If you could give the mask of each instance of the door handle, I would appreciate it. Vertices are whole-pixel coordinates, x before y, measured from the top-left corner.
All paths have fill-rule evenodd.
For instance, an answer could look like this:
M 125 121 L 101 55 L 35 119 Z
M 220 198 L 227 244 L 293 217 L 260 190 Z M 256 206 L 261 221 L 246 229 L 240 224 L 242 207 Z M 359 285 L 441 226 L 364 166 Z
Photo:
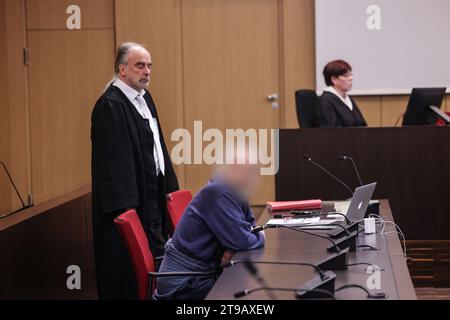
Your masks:
M 275 110 L 279 109 L 279 102 L 278 104 L 279 97 L 277 93 L 273 93 L 269 95 L 268 94 L 267 99 L 270 103 L 271 101 L 271 106 L 273 110 Z

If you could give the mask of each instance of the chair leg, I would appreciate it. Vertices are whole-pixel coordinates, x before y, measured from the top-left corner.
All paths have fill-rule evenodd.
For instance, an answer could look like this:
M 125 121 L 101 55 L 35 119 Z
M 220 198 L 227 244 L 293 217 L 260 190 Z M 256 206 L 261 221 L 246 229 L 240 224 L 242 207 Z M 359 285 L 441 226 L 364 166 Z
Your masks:
M 148 300 L 152 300 L 152 297 L 154 289 L 153 282 L 154 278 L 150 275 L 148 277 L 148 289 L 147 298 Z

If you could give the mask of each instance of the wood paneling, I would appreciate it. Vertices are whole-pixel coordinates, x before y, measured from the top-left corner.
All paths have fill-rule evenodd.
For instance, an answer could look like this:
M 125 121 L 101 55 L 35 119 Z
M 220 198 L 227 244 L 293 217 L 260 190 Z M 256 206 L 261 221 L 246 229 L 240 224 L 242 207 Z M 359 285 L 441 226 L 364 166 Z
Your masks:
M 169 151 L 174 144 L 170 141 L 171 134 L 175 129 L 184 127 L 184 116 L 182 82 L 182 61 L 180 0 L 168 0 L 162 1 L 156 0 L 115 0 L 116 44 L 128 41 L 138 42 L 146 45 L 151 53 L 153 62 L 150 90 L 155 101 L 165 138 Z M 182 187 L 187 187 L 185 183 L 183 166 L 175 166 L 177 176 Z
M 401 126 L 403 117 L 401 116 L 405 113 L 409 97 L 407 96 L 381 96 L 381 110 L 382 126 L 387 127 L 391 127 L 395 126 L 398 120 L 397 126 Z
M 1 86 L 2 97 L 0 127 L 1 142 L 0 147 L 0 157 L 6 164 L 20 192 L 25 200 L 30 191 L 29 149 L 27 83 L 27 70 L 23 61 L 23 49 L 25 45 L 25 10 L 23 1 L 11 0 L 1 0 L 0 5 L 4 15 L 0 21 L 2 30 L 0 43 L 2 43 L 1 50 L 2 78 L 4 82 Z M 5 192 L 0 194 L 2 211 L 9 212 L 20 207 L 20 203 L 7 180 L 1 180 L 0 186 Z M 4 177 L 3 171 L 1 170 L 0 177 Z
M 31 129 L 32 179 L 33 192 L 36 203 L 47 200 L 90 183 L 90 116 L 92 108 L 104 88 L 107 81 L 111 78 L 114 52 L 114 38 L 112 30 L 91 30 L 82 32 L 60 31 L 32 31 L 28 33 L 30 56 L 30 107 Z
M 367 122 L 370 127 L 378 127 L 382 126 L 382 118 L 381 114 L 382 104 L 381 106 L 382 99 L 378 95 L 374 97 L 354 97 L 354 99 L 361 111 L 364 115 Z
M 281 19 L 282 31 L 281 35 L 282 39 L 282 67 L 283 83 L 282 102 L 281 106 L 282 110 L 282 117 L 281 128 L 298 128 L 295 101 L 295 91 L 299 89 L 314 89 L 315 85 L 315 45 L 314 28 L 315 30 L 314 0 L 281 0 L 282 8 L 282 14 Z
M 201 120 L 204 129 L 217 128 L 225 135 L 225 129 L 268 129 L 280 127 L 280 111 L 272 109 L 267 96 L 273 93 L 280 94 L 280 72 L 279 31 L 278 0 L 230 0 L 225 2 L 221 0 L 187 0 L 182 3 L 183 71 L 185 125 L 192 133 L 194 121 Z M 212 167 L 207 165 L 188 165 L 186 168 L 188 185 L 195 193 L 206 183 L 211 176 Z M 261 178 L 262 182 L 254 202 L 260 204 L 274 197 L 273 176 Z
M 26 0 L 27 26 L 28 30 L 66 29 L 66 23 L 68 15 L 66 12 L 68 6 L 73 5 L 79 5 L 81 12 L 81 29 L 104 28 L 114 28 L 113 9 L 113 0 Z
M 4 74 L 0 78 L 0 128 L 1 132 L 0 137 L 0 160 L 8 166 L 10 162 L 10 138 L 9 133 L 10 129 L 9 122 L 9 108 L 8 78 L 8 74 Z M 11 190 L 7 176 L 3 170 L 3 169 L 0 165 L 0 215 L 9 212 L 11 208 Z M 6 43 L 7 27 L 5 23 L 5 0 L 0 0 L 0 43 Z M 5 70 L 7 67 L 7 57 L 6 46 L 1 45 L 0 48 L 0 66 L 1 70 Z

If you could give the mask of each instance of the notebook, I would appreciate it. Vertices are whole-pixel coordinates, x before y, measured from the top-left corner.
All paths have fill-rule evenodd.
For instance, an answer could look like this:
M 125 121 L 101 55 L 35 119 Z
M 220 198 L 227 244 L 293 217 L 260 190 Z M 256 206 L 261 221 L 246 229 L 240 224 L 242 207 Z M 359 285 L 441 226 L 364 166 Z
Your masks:
M 278 202 L 267 202 L 268 207 L 274 212 L 275 211 L 301 210 L 310 210 L 321 209 L 322 207 L 322 201 L 317 199 L 317 200 L 292 201 Z

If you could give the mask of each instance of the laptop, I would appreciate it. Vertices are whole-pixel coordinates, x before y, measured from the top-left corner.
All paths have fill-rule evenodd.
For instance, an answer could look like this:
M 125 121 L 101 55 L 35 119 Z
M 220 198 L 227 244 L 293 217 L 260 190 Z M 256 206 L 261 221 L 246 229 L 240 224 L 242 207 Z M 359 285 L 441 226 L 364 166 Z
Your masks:
M 347 228 L 356 227 L 364 219 L 366 212 L 375 190 L 377 183 L 373 183 L 368 185 L 362 186 L 356 189 L 354 193 L 348 209 L 346 214 L 349 224 L 346 226 L 345 222 L 341 225 Z M 342 232 L 342 228 L 336 227 L 333 233 L 328 234 L 333 237 L 343 233 Z
M 373 183 L 368 185 L 362 186 L 356 189 L 353 196 L 346 215 L 348 220 L 351 222 L 359 222 L 364 219 L 368 206 L 371 200 L 375 190 L 377 183 Z
M 348 225 L 340 219 L 321 219 L 320 217 L 316 217 L 297 219 L 271 219 L 266 225 L 279 224 L 295 227 L 301 227 L 306 230 L 308 229 L 315 230 L 332 230 L 330 236 L 338 235 L 342 233 L 342 228 L 331 226 L 328 225 L 333 224 L 340 224 L 347 228 L 358 224 L 364 219 L 368 206 L 372 198 L 377 183 L 373 183 L 368 185 L 362 186 L 356 189 L 351 200 L 346 216 L 350 224 Z

